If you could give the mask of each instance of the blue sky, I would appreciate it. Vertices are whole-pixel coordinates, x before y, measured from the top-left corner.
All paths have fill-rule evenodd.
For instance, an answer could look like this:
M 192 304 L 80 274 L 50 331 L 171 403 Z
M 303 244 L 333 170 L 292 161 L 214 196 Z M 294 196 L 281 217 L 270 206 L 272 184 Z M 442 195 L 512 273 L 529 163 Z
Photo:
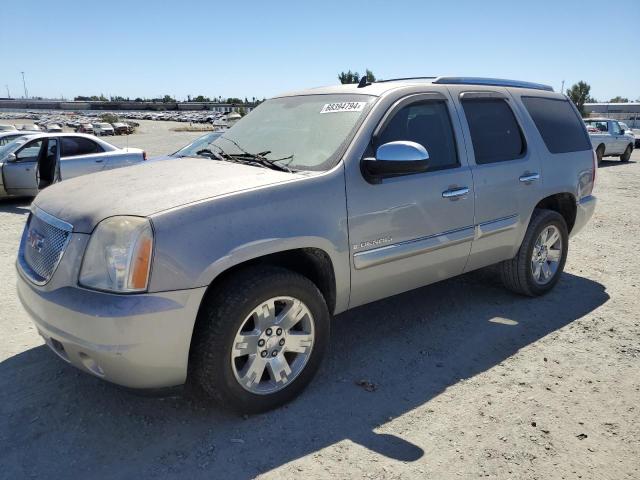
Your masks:
M 283 91 L 335 83 L 340 70 L 369 68 L 383 78 L 439 74 L 501 77 L 549 83 L 558 91 L 563 79 L 567 86 L 582 79 L 592 85 L 592 95 L 603 101 L 618 94 L 634 100 L 640 97 L 640 0 L 480 1 L 465 0 L 447 1 L 276 1 L 134 0 L 122 1 L 21 0 L 4 2 L 0 11 L 0 96 L 5 96 L 7 84 L 13 97 L 23 95 L 20 72 L 24 70 L 30 95 L 52 97 L 96 94 L 151 97 L 167 94 L 185 99 L 186 95 L 268 97 Z

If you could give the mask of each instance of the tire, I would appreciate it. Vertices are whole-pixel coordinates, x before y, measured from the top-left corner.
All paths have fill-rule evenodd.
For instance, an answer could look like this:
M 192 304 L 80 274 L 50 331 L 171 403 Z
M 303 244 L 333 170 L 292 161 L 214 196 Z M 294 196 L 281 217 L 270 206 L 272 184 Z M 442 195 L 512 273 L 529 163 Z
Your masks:
M 195 392 L 217 402 L 220 406 L 242 413 L 257 413 L 267 411 L 287 403 L 301 393 L 317 372 L 329 341 L 330 327 L 330 315 L 324 298 L 314 283 L 300 274 L 278 267 L 253 267 L 239 272 L 226 280 L 224 285 L 210 292 L 199 312 L 190 352 L 188 382 Z M 259 307 L 274 300 L 275 317 L 279 318 L 288 306 L 284 301 L 298 300 L 307 313 L 290 329 L 275 328 L 285 323 L 274 323 L 273 318 L 260 320 L 255 311 L 267 312 Z M 289 350 L 303 337 L 313 339 L 311 344 L 297 343 L 299 350 L 306 349 L 308 353 L 296 353 Z M 239 342 L 236 335 L 245 335 L 253 339 L 251 344 Z M 262 375 L 251 375 L 254 366 L 264 364 Z M 279 374 L 274 373 L 275 365 L 283 365 L 283 358 L 290 371 L 281 369 Z M 238 351 L 255 353 L 234 358 Z M 294 329 L 302 325 L 301 332 Z M 301 335 L 294 341 L 296 332 Z M 241 377 L 247 385 L 241 384 Z M 260 346 L 259 341 L 267 342 Z
M 517 255 L 512 259 L 500 263 L 500 269 L 502 280 L 506 288 L 516 293 L 532 297 L 542 295 L 550 291 L 558 281 L 565 265 L 568 249 L 568 230 L 564 218 L 555 211 L 543 209 L 535 209 Z M 554 273 L 541 284 L 540 279 L 536 280 L 534 266 L 534 251 L 536 243 L 547 228 L 557 232 L 560 237 L 555 249 L 549 247 L 548 251 L 555 254 L 558 258 L 557 264 L 551 261 L 546 267 Z M 557 251 L 558 246 L 562 246 L 558 256 Z M 548 259 L 543 251 L 543 259 Z M 553 258 L 549 255 L 549 259 Z
M 605 150 L 605 148 L 603 145 L 599 145 L 597 149 L 596 150 L 597 162 L 599 166 L 603 158 Z
M 621 162 L 625 162 L 625 163 L 629 161 L 632 153 L 633 149 L 631 144 L 629 144 L 622 155 L 620 157 Z

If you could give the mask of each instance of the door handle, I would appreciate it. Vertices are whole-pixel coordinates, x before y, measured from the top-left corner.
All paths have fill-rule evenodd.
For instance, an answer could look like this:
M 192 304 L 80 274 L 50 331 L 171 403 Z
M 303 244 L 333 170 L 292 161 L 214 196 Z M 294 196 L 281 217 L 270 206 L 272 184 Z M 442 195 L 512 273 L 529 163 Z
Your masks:
M 455 200 L 461 197 L 462 197 L 466 196 L 469 192 L 469 188 L 467 187 L 461 187 L 459 188 L 458 188 L 446 190 L 442 193 L 442 197 L 446 199 Z
M 528 173 L 519 177 L 519 181 L 527 184 L 540 179 L 540 174 L 536 173 Z
M 97 159 L 96 158 L 95 163 L 101 163 L 105 160 L 101 159 Z

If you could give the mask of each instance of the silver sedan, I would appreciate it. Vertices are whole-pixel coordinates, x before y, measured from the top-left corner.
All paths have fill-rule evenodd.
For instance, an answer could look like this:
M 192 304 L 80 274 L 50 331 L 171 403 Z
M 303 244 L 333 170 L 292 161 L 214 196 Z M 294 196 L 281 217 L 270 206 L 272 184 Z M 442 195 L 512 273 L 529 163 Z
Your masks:
M 35 196 L 42 189 L 55 182 L 82 175 L 136 164 L 146 160 L 146 154 L 143 150 L 135 148 L 119 148 L 91 135 L 64 133 L 37 133 L 22 136 L 5 145 L 0 147 L 0 197 L 9 196 Z

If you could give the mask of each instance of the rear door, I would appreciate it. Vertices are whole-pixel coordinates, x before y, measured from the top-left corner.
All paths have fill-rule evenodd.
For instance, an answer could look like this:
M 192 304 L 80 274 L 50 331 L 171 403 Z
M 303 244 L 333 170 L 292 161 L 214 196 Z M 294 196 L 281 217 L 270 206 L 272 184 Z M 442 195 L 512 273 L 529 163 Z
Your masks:
M 45 147 L 45 139 L 42 138 L 26 143 L 23 147 L 16 151 L 16 160 L 3 164 L 2 172 L 5 189 L 9 195 L 24 196 L 35 196 L 38 192 L 38 186 L 37 175 L 38 161 Z
M 66 179 L 103 170 L 108 159 L 108 155 L 98 143 L 88 138 L 70 135 L 61 137 L 62 147 L 60 167 L 62 179 Z
M 505 88 L 498 87 L 449 87 L 462 122 L 475 185 L 475 238 L 466 271 L 472 270 L 512 257 L 527 227 L 531 213 L 539 200 L 539 186 L 542 179 L 539 156 L 528 146 L 519 110 Z

